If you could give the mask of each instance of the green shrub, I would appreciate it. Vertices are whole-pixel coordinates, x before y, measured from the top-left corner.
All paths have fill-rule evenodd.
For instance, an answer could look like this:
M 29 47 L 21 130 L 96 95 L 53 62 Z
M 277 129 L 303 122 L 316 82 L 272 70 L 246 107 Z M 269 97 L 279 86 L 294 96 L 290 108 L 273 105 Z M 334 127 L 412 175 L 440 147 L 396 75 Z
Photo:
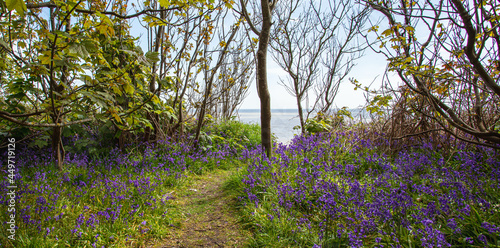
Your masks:
M 218 144 L 226 143 L 232 146 L 241 147 L 239 146 L 255 147 L 261 143 L 261 136 L 260 127 L 258 124 L 254 124 L 244 123 L 239 121 L 233 120 L 225 120 L 223 121 L 218 121 L 206 126 L 204 130 L 211 142 Z

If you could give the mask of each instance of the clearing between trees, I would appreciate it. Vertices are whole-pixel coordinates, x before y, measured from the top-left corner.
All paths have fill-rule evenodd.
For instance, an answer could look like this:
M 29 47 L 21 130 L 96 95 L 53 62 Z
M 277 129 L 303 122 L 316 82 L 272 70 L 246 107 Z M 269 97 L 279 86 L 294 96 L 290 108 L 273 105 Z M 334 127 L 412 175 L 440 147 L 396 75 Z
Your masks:
M 172 200 L 179 209 L 184 219 L 179 226 L 175 226 L 172 233 L 169 238 L 150 247 L 163 248 L 180 247 L 241 247 L 247 241 L 251 234 L 248 230 L 244 230 L 239 222 L 235 207 L 235 198 L 223 189 L 224 183 L 229 176 L 238 170 L 234 168 L 229 170 L 218 170 L 202 175 L 190 175 L 192 182 L 184 188 L 173 193 L 174 198 Z

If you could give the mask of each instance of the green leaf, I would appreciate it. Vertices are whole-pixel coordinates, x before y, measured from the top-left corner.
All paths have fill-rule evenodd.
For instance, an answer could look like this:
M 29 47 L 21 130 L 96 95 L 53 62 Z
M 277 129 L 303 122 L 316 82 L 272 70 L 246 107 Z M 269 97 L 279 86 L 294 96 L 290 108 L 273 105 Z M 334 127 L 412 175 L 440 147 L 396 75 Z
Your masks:
M 48 145 L 48 141 L 46 137 L 43 137 L 35 139 L 35 141 L 30 143 L 29 147 L 35 147 L 42 148 Z
M 41 55 L 37 58 L 39 59 L 41 64 L 43 65 L 48 64 L 50 64 L 51 60 L 50 56 L 45 55 Z
M 9 44 L 2 39 L 0 39 L 0 46 L 1 50 L 6 49 L 8 51 L 10 51 L 10 47 Z
M 159 0 L 160 6 L 166 8 L 168 8 L 170 5 L 170 0 Z
M 27 11 L 27 9 L 26 5 L 23 0 L 5 0 L 6 6 L 9 11 L 16 10 L 16 11 L 19 15 L 24 16 L 25 11 Z
M 392 34 L 393 34 L 394 31 L 390 28 L 388 29 L 387 29 L 384 31 L 382 33 L 383 36 L 388 36 Z
M 89 54 L 85 46 L 82 46 L 82 44 L 72 43 L 68 49 L 71 54 L 75 54 L 79 57 L 84 58 L 84 59 L 89 57 Z
M 154 52 L 148 51 L 145 55 L 145 56 L 151 63 L 155 63 L 159 61 L 160 60 L 159 58 L 159 54 L 158 52 Z
M 115 113 L 111 113 L 112 117 L 119 123 L 122 123 L 122 121 L 120 117 L 120 116 Z
M 177 77 L 172 76 L 168 76 L 164 78 L 160 80 L 159 79 L 159 84 L 161 84 L 164 88 L 165 89 L 172 89 L 174 85 L 174 80 L 177 80 Z
M 158 104 L 160 104 L 161 103 L 159 99 L 155 94 L 152 99 L 153 103 Z
M 135 89 L 134 88 L 134 87 L 129 84 L 125 84 L 124 87 L 125 92 L 130 95 L 132 95 L 133 94 Z
M 85 39 L 81 41 L 81 43 L 86 50 L 90 53 L 94 53 L 98 51 L 98 46 L 99 46 L 98 42 L 95 41 L 90 39 Z

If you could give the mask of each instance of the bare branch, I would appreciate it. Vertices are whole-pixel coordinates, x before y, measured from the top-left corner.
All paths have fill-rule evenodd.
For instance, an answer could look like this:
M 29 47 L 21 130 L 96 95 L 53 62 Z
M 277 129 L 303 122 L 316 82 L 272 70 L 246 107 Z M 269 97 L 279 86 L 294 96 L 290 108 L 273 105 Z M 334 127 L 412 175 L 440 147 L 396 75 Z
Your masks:
M 252 21 L 250 18 L 250 17 L 246 8 L 245 0 L 240 0 L 241 7 L 242 9 L 240 14 L 244 17 L 250 28 L 257 36 L 260 36 L 260 31 L 257 30 Z
M 146 9 L 136 13 L 129 15 L 123 15 L 119 13 L 111 11 L 100 11 L 84 9 L 79 8 L 75 8 L 74 12 L 88 14 L 102 13 L 102 14 L 114 16 L 121 19 L 130 19 L 138 17 L 142 15 L 149 14 L 164 12 L 181 9 L 183 7 L 171 7 L 173 8 L 161 9 Z M 30 3 L 26 3 L 27 9 L 53 8 L 59 7 L 58 5 L 52 2 L 45 2 L 36 4 Z

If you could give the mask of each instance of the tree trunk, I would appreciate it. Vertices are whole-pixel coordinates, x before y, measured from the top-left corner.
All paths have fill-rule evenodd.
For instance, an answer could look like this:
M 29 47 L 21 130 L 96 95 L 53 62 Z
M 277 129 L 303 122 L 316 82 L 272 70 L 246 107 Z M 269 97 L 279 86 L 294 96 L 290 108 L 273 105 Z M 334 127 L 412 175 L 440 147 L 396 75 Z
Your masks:
M 197 125 L 195 139 L 196 145 L 198 145 L 198 143 L 205 116 L 206 107 L 207 103 L 209 97 L 211 97 L 211 91 L 213 83 L 213 76 L 215 73 L 216 72 L 211 72 L 213 73 L 206 86 L 204 98 L 201 106 L 200 113 L 199 113 Z
M 56 161 L 56 164 L 60 172 L 63 170 L 63 165 L 64 161 L 65 153 L 62 141 L 62 128 L 64 127 L 55 127 L 53 128 L 52 139 L 52 146 L 53 156 Z
M 179 131 L 179 132 L 178 136 L 182 138 L 184 134 L 184 122 L 182 106 L 182 98 L 180 99 L 181 101 L 179 105 L 178 114 Z
M 260 32 L 257 54 L 257 85 L 259 94 L 261 109 L 261 142 L 268 157 L 271 157 L 272 151 L 271 126 L 271 112 L 270 97 L 267 80 L 267 49 L 269 44 L 270 32 L 272 23 L 271 22 L 271 11 L 268 0 L 261 0 L 261 6 L 263 19 L 262 22 L 262 28 Z
M 296 96 L 298 111 L 300 121 L 301 129 L 301 133 L 304 134 L 305 134 L 305 123 L 303 115 L 303 111 L 301 101 L 301 97 Z
M 152 140 L 157 141 L 160 133 L 159 116 L 153 112 L 149 112 L 147 115 L 148 119 L 153 127 L 153 129 L 149 128 L 146 128 L 145 135 L 145 141 L 147 142 Z M 159 26 L 156 33 L 153 51 L 158 54 L 160 48 L 163 44 L 164 26 Z M 152 66 L 152 77 L 149 85 L 149 89 L 151 94 L 155 94 L 157 89 L 156 86 L 156 72 L 158 68 L 162 66 L 155 61 Z M 160 18 L 163 19 L 165 18 L 165 12 L 160 12 Z M 164 9 L 164 6 L 159 9 Z M 162 64 L 163 61 L 158 62 Z
M 178 122 L 176 126 L 180 127 L 179 128 L 178 136 L 179 138 L 183 138 L 184 134 L 184 123 L 183 106 L 182 101 L 183 103 L 183 98 L 185 94 L 187 89 L 188 83 L 187 79 L 186 79 L 181 93 L 178 98 L 179 98 L 178 113 Z M 188 74 L 190 71 L 190 67 L 188 70 Z M 173 105 L 174 107 L 175 105 L 175 100 Z
M 61 75 L 60 79 L 61 83 L 57 83 L 55 78 L 56 76 L 54 69 L 54 65 L 52 62 L 49 67 L 50 71 L 50 87 L 52 115 L 51 116 L 53 123 L 59 125 L 53 128 L 52 137 L 52 145 L 53 159 L 55 159 L 56 165 L 60 172 L 63 170 L 64 159 L 65 157 L 65 153 L 62 141 L 62 131 L 63 127 L 61 126 L 63 115 L 63 106 L 58 106 L 58 102 L 60 101 L 65 89 L 64 84 L 69 86 L 68 77 L 68 70 L 66 65 L 63 66 L 61 70 Z M 55 32 L 56 28 L 53 16 L 54 14 L 52 7 L 50 13 L 51 19 L 52 31 Z M 65 29 L 66 33 L 70 31 L 70 17 L 66 21 Z M 51 58 L 54 58 L 56 44 L 52 44 Z

